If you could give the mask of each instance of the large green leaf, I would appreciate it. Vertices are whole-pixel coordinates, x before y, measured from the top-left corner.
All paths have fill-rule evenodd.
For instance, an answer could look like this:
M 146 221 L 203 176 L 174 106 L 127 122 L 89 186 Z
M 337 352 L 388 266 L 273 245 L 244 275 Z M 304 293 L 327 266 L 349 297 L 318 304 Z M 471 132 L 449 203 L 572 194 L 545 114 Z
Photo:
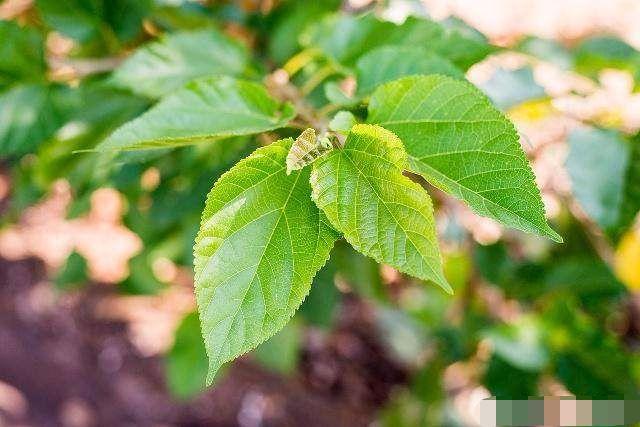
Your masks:
M 464 78 L 463 72 L 449 61 L 436 54 L 429 52 L 426 48 L 415 46 L 384 46 L 373 50 L 360 58 L 356 65 L 357 80 L 358 84 L 357 91 L 360 96 L 370 95 L 379 85 L 406 76 L 414 75 L 437 74 L 447 75 L 456 78 Z
M 550 228 L 546 222 L 543 203 L 533 173 L 519 142 L 519 136 L 511 122 L 492 106 L 487 98 L 471 85 L 465 82 L 442 76 L 413 76 L 394 81 L 380 87 L 371 97 L 368 121 L 384 126 L 400 137 L 409 156 L 410 169 L 422 175 L 431 183 L 444 191 L 464 200 L 476 213 L 493 218 L 508 226 L 550 237 L 557 242 L 562 238 Z
M 271 98 L 263 86 L 257 83 L 222 76 L 206 78 L 193 81 L 180 90 L 164 99 L 146 113 L 116 130 L 110 137 L 97 147 L 97 151 L 128 150 L 173 147 L 217 140 L 233 136 L 254 134 L 282 127 L 293 117 L 294 113 L 291 104 L 282 104 Z
M 346 239 L 355 249 L 379 262 L 388 264 L 404 272 L 420 278 L 433 281 L 446 290 L 452 291 L 443 275 L 430 197 L 423 188 L 402 174 L 406 161 L 406 154 L 399 139 L 390 132 L 378 126 L 366 125 L 357 125 L 352 128 L 343 149 L 334 150 L 314 163 L 311 180 L 315 202 L 325 213 L 333 225 L 344 234 Z
M 78 87 L 64 91 L 64 121 L 66 125 L 52 137 L 43 142 L 35 152 L 36 156 L 33 161 L 21 166 L 26 168 L 33 183 L 45 190 L 57 179 L 64 178 L 71 184 L 78 199 L 83 188 L 88 185 L 94 175 L 99 156 L 76 155 L 73 151 L 91 149 L 118 127 L 142 113 L 149 107 L 145 100 L 124 92 L 105 87 L 101 84 L 85 83 Z
M 44 41 L 42 35 L 35 29 L 28 27 L 21 27 L 14 22 L 0 20 L 0 70 L 0 89 L 5 85 L 13 83 L 19 80 L 43 80 L 46 65 L 44 59 L 43 49 Z
M 61 124 L 60 113 L 55 104 L 55 91 L 59 88 L 36 84 L 18 85 L 0 95 L 0 152 L 0 156 L 4 157 L 12 155 L 22 155 L 32 150 L 43 141 L 52 136 Z
M 318 48 L 331 58 L 347 66 L 353 66 L 360 56 L 375 48 L 386 45 L 392 45 L 417 46 L 448 59 L 456 65 L 465 70 L 492 52 L 493 48 L 484 41 L 464 34 L 458 28 L 446 27 L 432 21 L 411 17 L 400 25 L 380 20 L 371 14 L 356 16 L 344 14 L 335 14 L 324 19 L 302 36 L 302 41 L 306 46 Z
M 174 91 L 195 78 L 214 75 L 227 75 L 236 76 L 242 74 L 247 67 L 249 58 L 246 48 L 239 43 L 211 28 L 194 31 L 174 33 L 163 37 L 158 41 L 150 43 L 141 48 L 119 67 L 112 76 L 112 82 L 117 86 L 129 89 L 138 94 L 153 98 L 157 98 Z
M 579 129 L 571 133 L 568 139 L 569 145 L 569 153 L 566 163 L 566 167 L 572 182 L 572 190 L 575 197 L 588 215 L 604 230 L 614 236 L 628 226 L 633 220 L 640 207 L 639 202 L 633 193 L 638 181 L 637 171 L 634 174 L 634 163 L 639 160 L 632 155 L 633 145 L 624 139 L 620 133 L 613 131 L 597 129 Z
M 205 344 L 209 358 L 209 379 L 213 376 L 221 364 L 249 351 L 281 329 L 292 316 L 308 293 L 313 277 L 326 261 L 334 242 L 338 236 L 312 201 L 309 180 L 309 168 L 286 175 L 285 160 L 292 143 L 290 138 L 256 150 L 252 155 L 241 161 L 218 180 L 208 196 L 194 250 L 196 297 L 199 309 Z

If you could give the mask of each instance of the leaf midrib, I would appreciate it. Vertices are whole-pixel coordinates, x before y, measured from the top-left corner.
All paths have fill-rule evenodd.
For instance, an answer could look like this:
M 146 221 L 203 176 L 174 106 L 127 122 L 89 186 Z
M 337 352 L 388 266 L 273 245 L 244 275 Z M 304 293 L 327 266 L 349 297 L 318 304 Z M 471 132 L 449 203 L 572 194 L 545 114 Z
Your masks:
M 394 215 L 378 192 L 375 187 L 370 181 L 368 176 L 364 172 L 359 169 L 357 165 L 349 156 L 347 152 L 347 149 L 343 149 L 342 152 L 352 165 L 354 169 L 358 172 L 358 174 L 363 176 L 368 184 L 374 192 L 382 204 L 394 221 L 398 226 L 405 234 L 418 253 L 420 253 L 421 257 L 425 257 L 425 255 L 420 251 L 419 247 L 413 240 L 410 236 L 410 234 L 401 224 Z M 440 276 L 427 261 L 425 263 L 434 276 L 434 278 L 439 278 Z M 445 287 L 442 283 L 436 282 L 441 286 Z M 436 280 L 422 277 L 421 278 L 429 280 Z M 350 151 L 358 152 L 360 151 L 351 149 Z M 424 215 L 420 212 L 425 220 Z M 394 165 L 394 167 L 398 167 Z
M 151 139 L 139 140 L 134 144 L 128 144 L 124 146 L 104 147 L 99 149 L 97 146 L 95 150 L 87 150 L 97 152 L 101 151 L 105 152 L 112 151 L 136 151 L 142 149 L 163 149 L 168 147 L 159 146 L 157 147 L 151 145 L 155 143 L 160 143 L 164 142 L 188 144 L 190 142 L 200 142 L 208 140 L 217 140 L 237 136 L 247 135 L 247 132 L 254 133 L 253 127 L 260 127 L 260 131 L 266 128 L 260 124 L 256 124 L 251 127 L 245 127 L 240 130 L 234 131 L 228 131 L 224 133 L 201 134 L 179 137 L 159 137 Z M 270 128 L 265 130 L 271 130 L 285 124 L 289 121 L 281 118 L 269 120 L 264 118 L 267 116 L 261 116 L 260 118 L 269 124 Z M 244 116 L 250 116 L 248 114 Z M 150 146 L 146 146 L 148 143 Z
M 427 163 L 423 162 L 420 158 L 409 156 L 410 159 L 426 168 L 434 175 L 438 177 L 438 179 L 451 185 L 457 186 L 464 189 L 477 196 L 487 203 L 505 213 L 516 218 L 521 221 L 530 226 L 532 230 L 537 230 L 542 226 L 532 222 L 530 220 L 519 215 L 515 212 L 509 210 L 468 187 L 446 176 L 436 169 L 432 167 Z M 448 191 L 436 182 L 431 183 L 443 191 L 447 192 Z M 555 234 L 545 229 L 545 234 L 550 237 L 555 237 Z M 421 174 L 421 171 L 414 170 L 414 172 Z M 475 209 L 470 205 L 469 205 L 473 211 Z M 543 225 L 542 227 L 547 228 Z
M 258 259 L 254 273 L 249 281 L 241 300 L 243 303 L 253 282 L 254 281 L 261 263 L 278 226 L 284 214 L 286 218 L 285 210 L 293 192 L 295 191 L 298 181 L 302 173 L 298 173 L 296 178 L 286 199 L 281 208 L 275 209 L 268 213 L 272 213 L 280 209 L 281 213 L 274 225 L 270 235 L 266 242 L 262 253 Z M 242 307 L 242 303 L 240 303 L 234 314 L 231 316 L 231 321 L 222 341 L 222 342 L 226 342 L 230 331 Z M 216 356 L 214 365 L 219 365 L 220 359 L 222 355 L 220 350 Z M 293 246 L 291 242 L 291 238 L 289 238 L 289 242 L 292 254 L 293 254 Z M 295 272 L 294 257 L 292 256 L 293 273 Z M 262 293 L 263 303 L 266 309 L 266 302 L 264 299 L 264 292 Z M 210 299 L 206 304 L 209 305 L 214 296 L 213 292 Z M 212 327 L 208 335 L 209 338 L 214 329 Z M 261 331 L 264 324 L 264 316 L 262 322 Z M 260 281 L 260 287 L 264 290 L 262 283 Z M 281 172 L 285 169 L 280 169 L 279 172 Z M 245 339 L 243 336 L 243 345 Z M 264 215 L 259 216 L 263 217 Z

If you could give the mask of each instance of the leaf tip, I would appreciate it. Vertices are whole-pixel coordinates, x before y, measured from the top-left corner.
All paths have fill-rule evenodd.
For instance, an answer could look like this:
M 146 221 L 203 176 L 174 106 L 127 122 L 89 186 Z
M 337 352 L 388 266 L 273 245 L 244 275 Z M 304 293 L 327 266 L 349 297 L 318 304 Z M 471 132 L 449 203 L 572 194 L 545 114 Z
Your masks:
M 447 294 L 452 295 L 454 295 L 454 291 L 450 284 L 445 280 L 447 279 L 441 279 L 436 282 Z
M 549 227 L 546 231 L 546 235 L 552 240 L 557 243 L 561 244 L 564 243 L 563 237 Z
M 213 369 L 210 367 L 208 371 L 205 384 L 206 384 L 206 387 L 211 387 L 214 382 L 218 369 Z

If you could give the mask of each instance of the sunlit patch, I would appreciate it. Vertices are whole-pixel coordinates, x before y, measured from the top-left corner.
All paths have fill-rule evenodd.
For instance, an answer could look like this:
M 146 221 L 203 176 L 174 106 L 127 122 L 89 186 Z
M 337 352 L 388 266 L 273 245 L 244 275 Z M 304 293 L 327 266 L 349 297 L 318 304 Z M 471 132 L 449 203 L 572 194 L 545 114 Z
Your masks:
M 95 191 L 91 197 L 91 211 L 86 215 L 76 219 L 66 220 L 66 213 L 71 201 L 71 191 L 68 183 L 62 179 L 54 184 L 51 194 L 40 203 L 25 210 L 18 224 L 7 228 L 0 233 L 0 255 L 8 259 L 16 260 L 32 256 L 42 259 L 49 268 L 54 269 L 60 268 L 74 249 L 87 260 L 90 278 L 99 282 L 116 283 L 128 276 L 128 260 L 142 249 L 142 243 L 138 236 L 120 223 L 124 207 L 121 195 L 114 189 L 103 188 Z
M 619 279 L 630 289 L 634 291 L 640 291 L 640 232 L 636 230 L 632 230 L 625 235 L 621 240 L 617 248 L 615 255 L 615 272 Z

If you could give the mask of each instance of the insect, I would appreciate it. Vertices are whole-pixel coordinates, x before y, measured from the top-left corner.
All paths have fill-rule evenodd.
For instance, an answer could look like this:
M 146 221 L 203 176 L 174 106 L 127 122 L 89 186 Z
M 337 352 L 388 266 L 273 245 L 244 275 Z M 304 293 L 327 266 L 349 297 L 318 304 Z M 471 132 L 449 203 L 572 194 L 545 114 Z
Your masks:
M 333 149 L 333 144 L 330 137 L 326 136 L 318 138 L 316 136 L 315 130 L 311 128 L 307 128 L 295 140 L 286 158 L 287 174 L 288 176 L 292 171 L 301 169 L 310 164 L 318 158 Z

